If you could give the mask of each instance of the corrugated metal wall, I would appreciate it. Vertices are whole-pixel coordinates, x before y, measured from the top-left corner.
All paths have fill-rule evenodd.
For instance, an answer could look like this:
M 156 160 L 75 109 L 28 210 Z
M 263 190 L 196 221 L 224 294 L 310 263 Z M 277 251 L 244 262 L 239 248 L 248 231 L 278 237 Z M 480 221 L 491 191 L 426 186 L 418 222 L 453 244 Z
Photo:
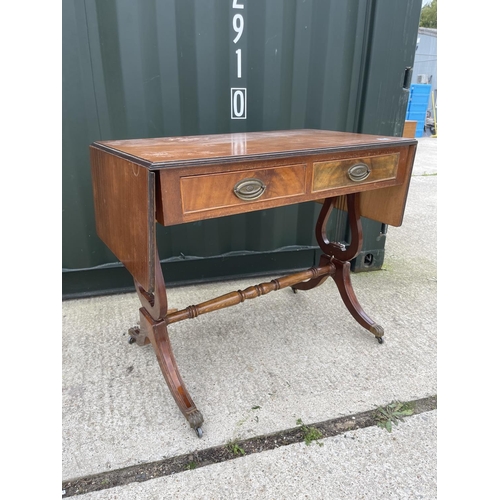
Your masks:
M 412 66 L 421 1 L 319 0 L 238 0 L 244 9 L 234 10 L 232 0 L 66 0 L 63 4 L 63 272 L 63 292 L 67 295 L 122 289 L 132 285 L 131 277 L 117 278 L 116 259 L 95 234 L 88 147 L 93 140 L 101 140 L 301 128 L 319 128 L 401 136 L 408 94 L 402 88 L 405 67 Z M 318 207 L 312 203 L 167 228 L 159 227 L 157 233 L 160 258 L 173 263 L 165 278 L 176 282 L 174 264 L 185 256 L 212 257 L 234 252 L 263 254 L 287 247 L 306 249 L 304 266 L 312 265 L 315 243 L 313 229 Z M 247 88 L 247 120 L 231 119 L 230 87 Z M 239 264 L 213 273 L 213 262 L 207 259 L 208 275 L 198 260 L 195 275 L 186 277 L 191 280 L 238 274 Z M 286 259 L 267 256 L 253 267 L 255 272 L 301 266 Z M 244 17 L 244 31 L 236 44 L 232 17 L 239 11 Z M 236 47 L 241 49 L 241 78 L 237 78 Z

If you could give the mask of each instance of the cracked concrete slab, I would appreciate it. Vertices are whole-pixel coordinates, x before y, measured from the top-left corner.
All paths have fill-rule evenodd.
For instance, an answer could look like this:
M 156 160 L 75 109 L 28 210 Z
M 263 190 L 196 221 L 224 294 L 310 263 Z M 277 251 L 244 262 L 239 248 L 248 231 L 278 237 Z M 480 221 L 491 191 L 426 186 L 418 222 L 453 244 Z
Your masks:
M 82 495 L 81 500 L 143 500 L 165 498 L 187 499 L 191 500 L 255 498 L 263 499 L 308 498 L 327 498 L 333 500 L 377 500 L 382 499 L 407 500 L 428 500 L 437 498 L 436 448 L 437 440 L 437 410 L 407 418 L 389 433 L 377 427 L 369 427 L 319 441 L 307 446 L 303 443 L 295 444 L 214 465 L 148 481 Z

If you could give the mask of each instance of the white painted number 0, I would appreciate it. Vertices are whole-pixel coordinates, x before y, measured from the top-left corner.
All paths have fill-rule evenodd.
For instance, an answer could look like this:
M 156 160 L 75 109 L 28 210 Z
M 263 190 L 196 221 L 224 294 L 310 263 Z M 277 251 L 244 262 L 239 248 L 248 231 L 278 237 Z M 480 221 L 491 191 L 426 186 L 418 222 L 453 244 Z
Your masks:
M 233 109 L 235 117 L 239 117 L 243 116 L 245 109 L 245 104 L 244 95 L 242 91 L 238 90 L 234 92 L 233 99 Z

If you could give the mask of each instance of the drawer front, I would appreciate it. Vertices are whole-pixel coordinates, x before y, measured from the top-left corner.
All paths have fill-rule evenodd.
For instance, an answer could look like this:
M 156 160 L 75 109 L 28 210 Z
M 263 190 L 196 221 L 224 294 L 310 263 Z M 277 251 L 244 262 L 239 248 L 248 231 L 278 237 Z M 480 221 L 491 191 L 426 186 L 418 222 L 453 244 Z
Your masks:
M 180 182 L 182 205 L 182 211 L 186 214 L 201 211 L 248 205 L 260 202 L 292 197 L 305 194 L 306 190 L 306 164 L 299 164 L 285 166 L 234 172 L 181 177 Z
M 319 162 L 313 163 L 313 175 L 312 192 L 317 192 L 340 187 L 353 186 L 381 181 L 396 179 L 398 163 L 399 163 L 399 153 L 393 153 L 393 154 Z

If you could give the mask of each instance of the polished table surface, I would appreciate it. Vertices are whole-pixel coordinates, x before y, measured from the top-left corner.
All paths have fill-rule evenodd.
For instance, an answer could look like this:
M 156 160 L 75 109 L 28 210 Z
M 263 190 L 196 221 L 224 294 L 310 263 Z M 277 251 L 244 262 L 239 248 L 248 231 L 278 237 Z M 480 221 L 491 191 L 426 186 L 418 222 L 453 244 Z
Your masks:
M 311 153 L 347 151 L 374 147 L 378 145 L 401 144 L 401 138 L 311 129 L 294 130 L 189 136 L 107 141 L 93 143 L 97 146 L 136 161 L 151 169 L 159 169 L 182 165 L 182 166 L 220 162 L 224 163 L 249 159 L 258 159 L 275 158 L 281 156 L 293 157 Z M 405 141 L 414 143 L 414 140 Z
M 140 328 L 131 331 L 131 339 L 142 345 L 153 344 L 163 374 L 177 405 L 200 437 L 203 419 L 190 397 L 178 371 L 168 338 L 167 325 L 232 305 L 289 286 L 295 291 L 313 289 L 331 276 L 337 285 L 342 299 L 354 318 L 381 342 L 384 329 L 366 315 L 356 298 L 350 282 L 349 261 L 359 253 L 362 243 L 361 215 L 396 227 L 402 224 L 417 143 L 415 139 L 305 129 L 296 130 L 107 141 L 94 142 L 90 147 L 96 226 L 99 236 L 133 276 L 140 302 Z M 316 237 L 323 254 L 318 267 L 229 294 L 179 311 L 168 311 L 166 291 L 156 246 L 156 222 L 167 226 L 294 204 L 319 200 L 324 203 L 316 227 Z M 327 241 L 326 224 L 333 208 L 347 210 L 351 237 L 349 245 Z

